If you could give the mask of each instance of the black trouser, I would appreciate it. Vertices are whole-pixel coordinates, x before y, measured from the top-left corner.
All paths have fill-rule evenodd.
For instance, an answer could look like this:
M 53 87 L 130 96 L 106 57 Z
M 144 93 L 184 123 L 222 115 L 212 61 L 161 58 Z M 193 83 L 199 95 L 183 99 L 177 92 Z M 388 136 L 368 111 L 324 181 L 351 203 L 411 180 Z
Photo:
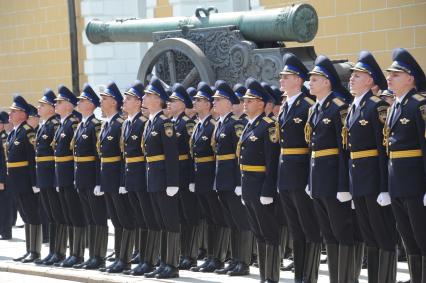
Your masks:
M 241 203 L 241 197 L 236 195 L 233 191 L 219 191 L 218 194 L 221 205 L 225 216 L 226 214 L 225 220 L 227 220 L 228 226 L 233 229 L 242 230 L 250 230 L 251 228 L 248 216 L 248 212 L 246 207 Z
M 66 187 L 60 187 L 60 199 L 62 210 L 66 216 L 68 225 L 78 227 L 83 227 L 87 225 L 85 217 L 83 210 L 77 191 L 72 186 Z
M 313 202 L 304 190 L 297 190 L 293 191 L 280 191 L 280 199 L 284 213 L 287 219 L 287 223 L 290 233 L 294 239 L 302 239 L 306 238 L 307 242 L 321 243 L 320 229 L 314 209 Z
M 6 189 L 1 191 L 0 192 L 0 235 L 7 236 L 11 236 L 13 223 L 13 195 L 11 191 Z
M 224 216 L 223 209 L 221 209 L 221 205 L 217 194 L 214 190 L 210 192 L 202 193 L 197 194 L 201 209 L 204 216 L 206 220 L 207 224 L 214 224 L 219 226 L 226 227 L 228 224 Z
M 54 187 L 49 187 L 51 188 L 40 188 L 40 194 L 41 202 L 47 214 L 49 221 L 57 224 L 61 224 L 66 225 L 66 220 L 63 212 L 61 206 L 59 195 Z
M 179 204 L 181 216 L 181 224 L 191 226 L 196 226 L 200 224 L 201 214 L 197 196 L 195 193 L 191 192 L 187 189 L 179 189 Z
M 86 221 L 88 225 L 92 225 L 107 226 L 107 212 L 105 200 L 104 196 L 98 196 L 94 195 L 93 190 L 95 188 L 80 188 L 78 193 L 81 204 L 85 217 Z
M 104 193 L 107 208 L 112 221 L 115 228 L 122 228 L 128 230 L 132 230 L 136 228 L 135 219 L 136 216 L 132 214 L 131 206 L 128 194 L 120 194 L 117 192 L 106 192 Z
M 335 198 L 314 198 L 314 208 L 316 212 L 319 225 L 323 236 L 328 244 L 337 244 L 337 243 L 350 246 L 354 244 L 354 235 L 353 214 L 350 201 L 346 202 L 341 202 Z
M 179 197 L 178 193 L 171 197 L 166 194 L 166 191 L 159 192 L 153 192 L 149 193 L 150 195 L 157 223 L 159 223 L 161 230 L 176 233 L 180 233 L 180 228 L 179 205 Z
M 251 224 L 252 230 L 258 242 L 264 243 L 268 245 L 275 246 L 280 246 L 280 226 L 275 217 L 275 205 L 274 203 L 267 205 L 262 205 L 258 199 L 248 199 L 244 200 L 248 211 L 249 219 Z
M 426 227 L 425 223 L 426 215 L 426 208 L 423 203 L 423 195 L 412 197 L 392 198 L 392 208 L 395 216 L 397 228 L 403 240 L 408 255 L 419 255 L 426 256 Z
M 136 194 L 140 207 L 142 211 L 142 215 L 147 229 L 150 230 L 157 231 L 161 230 L 160 224 L 157 221 L 154 210 L 152 200 L 149 193 L 145 191 L 141 191 Z
M 39 194 L 34 194 L 31 188 L 31 191 L 23 192 L 19 192 L 15 194 L 15 195 L 22 219 L 25 224 L 41 225 L 41 220 L 39 208 Z
M 145 221 L 145 219 L 143 215 L 142 205 L 140 201 L 143 197 L 150 197 L 148 196 L 143 196 L 143 193 L 139 191 L 129 191 L 128 193 L 128 197 L 133 211 L 132 214 L 134 215 L 136 222 L 138 228 L 145 230 L 147 229 L 147 225 Z
M 368 247 L 374 247 L 389 251 L 394 251 L 397 244 L 397 234 L 395 224 L 395 220 L 393 215 L 391 206 L 380 206 L 377 202 L 377 194 L 373 195 L 358 197 L 354 197 L 353 199 L 355 206 L 355 210 L 359 226 L 363 240 Z

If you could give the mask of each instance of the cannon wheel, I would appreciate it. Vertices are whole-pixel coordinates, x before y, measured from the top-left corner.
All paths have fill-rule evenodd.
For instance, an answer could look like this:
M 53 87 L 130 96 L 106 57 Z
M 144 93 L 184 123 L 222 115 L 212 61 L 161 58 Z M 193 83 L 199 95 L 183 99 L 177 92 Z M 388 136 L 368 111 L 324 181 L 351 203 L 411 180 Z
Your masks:
M 189 40 L 178 38 L 168 38 L 156 42 L 147 52 L 141 62 L 138 73 L 138 79 L 142 81 L 146 84 L 152 71 L 160 56 L 165 55 L 167 56 L 168 69 L 170 74 L 171 84 L 176 83 L 176 77 L 175 56 L 172 51 L 176 51 L 180 52 L 188 58 L 193 63 L 194 67 L 185 77 L 185 79 L 181 82 L 185 88 L 194 85 L 194 84 L 198 76 L 203 81 L 211 85 L 215 83 L 215 75 L 210 65 L 210 62 L 201 49 Z

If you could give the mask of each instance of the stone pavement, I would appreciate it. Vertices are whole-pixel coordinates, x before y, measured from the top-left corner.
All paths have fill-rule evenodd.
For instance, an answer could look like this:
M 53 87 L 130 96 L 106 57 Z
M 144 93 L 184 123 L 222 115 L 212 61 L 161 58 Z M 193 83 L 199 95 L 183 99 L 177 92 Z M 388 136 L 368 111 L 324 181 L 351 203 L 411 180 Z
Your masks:
M 235 283 L 244 281 L 246 283 L 259 282 L 258 269 L 251 266 L 251 275 L 243 277 L 233 277 L 211 274 L 196 273 L 188 271 L 180 271 L 180 278 L 171 280 L 166 280 L 146 279 L 142 277 L 126 276 L 127 275 L 106 274 L 96 271 L 90 271 L 38 266 L 34 264 L 25 264 L 13 262 L 12 258 L 17 257 L 25 253 L 24 232 L 24 228 L 13 228 L 13 239 L 8 241 L 0 241 L 0 283 L 20 282 L 43 283 L 63 283 L 72 281 L 77 282 L 97 283 L 124 282 L 191 282 L 200 282 L 204 283 L 223 282 Z M 407 263 L 398 263 L 398 280 L 405 280 L 409 279 Z M 324 283 L 329 282 L 327 274 L 327 265 L 321 263 L 319 279 L 318 283 Z M 294 281 L 292 272 L 281 272 L 281 282 L 289 283 Z M 364 269 L 361 274 L 359 283 L 367 283 L 367 271 Z M 108 249 L 108 253 L 112 251 L 114 242 L 112 233 L 110 235 Z M 48 245 L 43 244 L 42 251 L 42 257 L 48 253 Z M 110 231 L 114 230 L 110 223 Z

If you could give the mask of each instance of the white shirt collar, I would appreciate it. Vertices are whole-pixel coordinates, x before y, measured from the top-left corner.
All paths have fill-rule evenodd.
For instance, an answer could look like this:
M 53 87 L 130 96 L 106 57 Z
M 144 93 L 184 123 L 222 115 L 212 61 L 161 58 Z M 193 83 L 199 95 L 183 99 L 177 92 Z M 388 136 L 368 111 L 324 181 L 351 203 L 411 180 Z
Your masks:
M 231 112 L 229 112 L 224 115 L 219 117 L 219 121 L 222 123 L 223 123 L 225 119 Z
M 354 106 L 357 107 L 359 106 L 361 102 L 364 97 L 368 92 L 368 91 L 366 92 L 362 95 L 358 96 L 355 96 L 353 102 Z
M 401 105 L 404 99 L 408 93 L 407 91 L 407 93 L 400 97 L 396 97 L 395 102 L 395 103 L 399 102 Z
M 297 99 L 302 93 L 302 92 L 299 93 L 293 96 L 287 98 L 286 102 L 288 106 L 288 109 L 292 108 L 291 107 Z
M 127 119 L 125 120 L 128 120 L 130 122 L 134 121 L 133 120 L 137 114 L 137 113 L 133 115 L 128 115 Z
M 112 115 L 113 116 L 107 117 L 107 122 L 110 123 L 114 117 L 118 112 L 117 112 Z
M 323 105 L 323 104 L 328 97 L 332 92 L 331 92 L 321 100 L 319 100 L 317 99 L 316 103 L 315 108 L 316 106 L 316 105 L 320 105 L 321 108 Z
M 12 129 L 16 131 L 19 127 L 20 127 L 22 123 L 19 124 Z
M 163 110 L 161 110 L 157 111 L 157 112 L 152 114 L 150 113 L 149 115 L 149 119 L 152 123 L 154 119 L 157 115 L 157 114 L 161 112 Z
M 86 117 L 82 116 L 82 122 L 84 125 L 87 121 L 93 114 L 90 115 Z
M 60 120 L 61 124 L 63 124 L 66 119 L 70 116 L 72 115 L 72 113 L 68 115 L 62 118 L 62 116 Z
M 257 120 L 256 119 L 262 114 L 259 114 L 259 115 L 253 118 L 254 119 L 249 119 L 247 116 L 248 124 L 252 124 L 255 123 L 253 122 Z

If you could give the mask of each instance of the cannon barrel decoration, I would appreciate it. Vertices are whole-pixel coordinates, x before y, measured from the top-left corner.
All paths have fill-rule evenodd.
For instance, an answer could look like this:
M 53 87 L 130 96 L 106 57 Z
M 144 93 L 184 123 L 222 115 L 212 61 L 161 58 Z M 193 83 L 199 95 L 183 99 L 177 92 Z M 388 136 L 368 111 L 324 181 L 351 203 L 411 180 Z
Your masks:
M 86 28 L 86 34 L 89 41 L 95 44 L 105 42 L 153 42 L 153 32 L 179 30 L 186 28 L 206 28 L 226 26 L 234 26 L 239 29 L 242 35 L 245 39 L 258 43 L 284 41 L 309 42 L 315 37 L 318 27 L 318 19 L 317 14 L 314 8 L 307 4 L 299 4 L 277 9 L 264 10 L 245 12 L 214 13 L 212 8 L 206 9 L 198 8 L 194 16 L 188 17 L 154 18 L 156 19 L 133 19 L 104 22 L 97 20 L 93 20 L 89 22 Z
M 314 8 L 308 4 L 297 4 L 277 9 L 223 13 L 218 13 L 217 9 L 213 7 L 196 9 L 194 16 L 147 19 L 118 19 L 114 21 L 104 22 L 95 19 L 89 22 L 86 27 L 86 35 L 90 42 L 97 44 L 104 42 L 154 42 L 143 57 L 136 77 L 147 84 L 153 73 L 160 78 L 166 88 L 176 82 L 182 83 L 185 87 L 196 86 L 200 80 L 211 84 L 220 79 L 227 81 L 231 85 L 244 82 L 249 77 L 278 86 L 279 82 L 279 74 L 283 67 L 282 56 L 287 52 L 293 52 L 308 68 L 312 68 L 316 55 L 313 46 L 294 47 L 290 48 L 285 46 L 286 42 L 299 42 L 304 43 L 313 40 L 318 30 L 318 17 Z M 339 69 L 339 75 L 346 82 L 351 68 L 341 60 L 334 62 Z

